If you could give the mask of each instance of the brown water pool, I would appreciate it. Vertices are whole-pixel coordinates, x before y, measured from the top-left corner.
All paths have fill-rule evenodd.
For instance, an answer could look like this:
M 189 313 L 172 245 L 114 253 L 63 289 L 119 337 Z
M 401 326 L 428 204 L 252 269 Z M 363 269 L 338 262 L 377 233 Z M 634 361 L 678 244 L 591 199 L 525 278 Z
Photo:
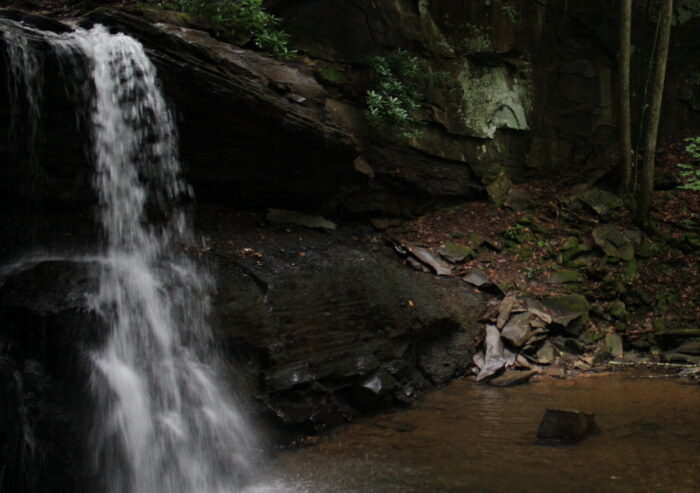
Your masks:
M 553 380 L 512 388 L 500 389 L 459 381 L 429 395 L 410 409 L 371 417 L 337 431 L 314 446 L 281 454 L 270 467 L 269 477 L 259 491 L 375 493 L 411 492 L 700 492 L 700 387 L 674 379 L 624 375 L 614 375 L 564 380 Z M 602 433 L 573 446 L 551 447 L 535 445 L 535 437 L 540 419 L 547 408 L 577 409 L 594 413 Z

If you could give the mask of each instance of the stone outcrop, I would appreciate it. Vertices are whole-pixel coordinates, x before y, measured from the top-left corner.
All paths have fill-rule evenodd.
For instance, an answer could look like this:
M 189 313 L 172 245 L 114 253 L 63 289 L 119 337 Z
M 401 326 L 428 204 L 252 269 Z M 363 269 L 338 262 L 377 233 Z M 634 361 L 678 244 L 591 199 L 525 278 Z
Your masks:
M 284 20 L 283 27 L 303 54 L 297 61 L 281 62 L 257 52 L 217 40 L 181 16 L 161 11 L 137 9 L 130 15 L 100 8 L 80 21 L 86 27 L 98 22 L 138 37 L 158 66 L 160 79 L 177 112 L 183 157 L 199 201 L 249 207 L 280 207 L 338 215 L 411 216 L 446 202 L 483 196 L 484 186 L 505 170 L 514 177 L 589 166 L 597 169 L 616 162 L 614 149 L 608 145 L 615 138 L 614 97 L 614 49 L 615 19 L 604 2 L 570 2 L 566 5 L 519 0 L 510 2 L 424 1 L 400 0 L 388 2 L 311 0 L 300 3 L 270 0 L 267 7 Z M 419 115 L 427 122 L 418 138 L 398 141 L 369 132 L 364 116 L 364 95 L 370 81 L 369 61 L 373 55 L 387 55 L 399 46 L 424 59 L 434 73 L 447 73 L 447 86 L 432 88 Z M 689 65 L 681 60 L 671 61 L 667 107 L 668 122 L 687 123 L 697 118 L 697 82 L 680 68 Z M 80 147 L 71 136 L 78 133 L 69 122 L 65 125 L 46 125 L 57 134 L 41 143 L 39 153 L 60 157 L 66 168 L 53 171 L 48 183 L 65 182 L 69 168 L 83 170 L 82 184 L 89 180 Z M 698 20 L 691 19 L 677 28 L 677 43 L 689 48 L 671 53 L 695 53 L 694 42 L 685 34 Z M 10 135 L 0 129 L 0 155 L 9 156 L 12 147 Z M 26 22 L 62 30 L 67 26 L 34 16 Z M 49 191 L 51 207 L 66 200 L 59 187 Z M 642 33 L 650 26 L 638 12 L 635 31 Z M 45 87 L 54 102 L 64 88 Z M 52 108 L 43 115 L 48 120 L 61 118 Z M 358 160 L 366 164 L 362 171 L 356 167 Z M 0 91 L 2 102 L 11 96 Z M 5 16 L 24 18 L 16 12 Z
M 364 0 L 308 0 L 300 4 L 283 0 L 271 0 L 266 3 L 284 20 L 283 26 L 304 52 L 346 74 L 364 66 L 373 55 L 385 55 L 399 46 L 428 60 L 433 70 L 449 73 L 449 88 L 431 93 L 424 117 L 430 122 L 422 137 L 408 144 L 428 154 L 464 163 L 488 179 L 504 167 L 518 177 L 528 171 L 540 174 L 587 166 L 598 169 L 617 162 L 613 144 L 616 135 L 615 96 L 617 25 L 617 5 L 601 1 L 544 2 L 528 0 L 477 2 L 466 0 L 399 0 L 383 2 Z M 675 25 L 674 40 L 678 49 L 672 49 L 664 114 L 666 128 L 679 128 L 697 120 L 700 85 L 691 72 L 698 54 L 695 33 L 700 19 L 686 16 Z M 654 32 L 654 15 L 640 5 L 634 12 L 635 55 L 633 84 L 641 96 Z
M 232 352 L 239 354 L 252 380 L 249 384 L 263 406 L 285 423 L 313 430 L 350 419 L 359 412 L 384 406 L 410 402 L 424 389 L 443 384 L 465 373 L 471 361 L 478 318 L 483 309 L 483 299 L 464 282 L 411 271 L 399 263 L 387 248 L 367 247 L 362 231 L 353 231 L 356 240 L 345 231 L 326 232 L 273 223 L 257 233 L 254 218 L 239 222 L 235 234 L 231 235 L 223 225 L 233 223 L 226 213 L 212 211 L 200 217 L 199 226 L 211 232 L 212 248 L 207 257 L 213 264 L 218 283 L 216 312 L 220 334 Z M 236 247 L 227 247 L 225 238 L 236 237 Z
M 29 493 L 83 491 L 88 481 L 82 438 L 89 432 L 85 425 L 90 410 L 85 401 L 88 377 L 86 360 L 90 349 L 101 335 L 98 321 L 86 309 L 87 295 L 96 289 L 96 263 L 38 259 L 15 265 L 0 278 L 0 397 L 0 458 L 2 477 L 1 485 L 9 491 L 25 491 Z

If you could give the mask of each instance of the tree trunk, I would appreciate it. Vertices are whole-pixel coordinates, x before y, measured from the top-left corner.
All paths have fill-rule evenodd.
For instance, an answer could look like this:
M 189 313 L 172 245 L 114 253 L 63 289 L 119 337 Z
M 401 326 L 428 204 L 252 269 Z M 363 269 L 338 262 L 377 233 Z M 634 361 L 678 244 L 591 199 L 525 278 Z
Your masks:
M 632 162 L 632 142 L 630 108 L 630 69 L 631 47 L 631 32 L 632 0 L 620 0 L 620 9 L 619 44 L 618 84 L 619 100 L 620 162 L 620 192 L 624 195 L 631 193 Z
M 657 138 L 660 116 L 669 46 L 672 17 L 673 0 L 662 0 L 659 16 L 660 30 L 659 42 L 655 56 L 655 70 L 649 112 L 649 119 L 643 152 L 643 161 L 641 171 L 641 180 L 636 217 L 637 224 L 645 230 L 650 230 L 652 226 L 650 214 L 654 177 L 654 168 Z

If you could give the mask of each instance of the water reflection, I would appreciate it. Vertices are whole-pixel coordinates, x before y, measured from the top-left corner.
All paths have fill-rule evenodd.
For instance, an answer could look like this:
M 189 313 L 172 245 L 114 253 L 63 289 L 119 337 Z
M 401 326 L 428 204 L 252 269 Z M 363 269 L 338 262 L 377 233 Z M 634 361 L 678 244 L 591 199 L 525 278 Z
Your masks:
M 700 492 L 700 471 L 696 468 L 700 455 L 700 388 L 677 381 L 619 376 L 610 376 L 573 380 L 551 381 L 510 389 L 499 389 L 458 382 L 429 396 L 410 410 L 379 415 L 343 429 L 313 447 L 282 454 L 271 474 L 289 492 L 456 492 L 649 492 Z M 572 408 L 596 413 L 602 433 L 572 447 L 542 447 L 534 444 L 538 424 L 546 408 Z

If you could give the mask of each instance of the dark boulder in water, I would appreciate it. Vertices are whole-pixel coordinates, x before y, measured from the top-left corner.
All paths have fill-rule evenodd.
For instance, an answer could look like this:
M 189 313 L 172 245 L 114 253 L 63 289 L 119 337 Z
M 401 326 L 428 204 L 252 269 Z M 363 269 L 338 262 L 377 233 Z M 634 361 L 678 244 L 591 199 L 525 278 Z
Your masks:
M 601 432 L 595 421 L 595 415 L 592 413 L 587 413 L 575 410 L 565 410 L 547 409 L 539 427 L 537 435 L 537 444 L 552 445 L 574 444 L 592 435 Z

